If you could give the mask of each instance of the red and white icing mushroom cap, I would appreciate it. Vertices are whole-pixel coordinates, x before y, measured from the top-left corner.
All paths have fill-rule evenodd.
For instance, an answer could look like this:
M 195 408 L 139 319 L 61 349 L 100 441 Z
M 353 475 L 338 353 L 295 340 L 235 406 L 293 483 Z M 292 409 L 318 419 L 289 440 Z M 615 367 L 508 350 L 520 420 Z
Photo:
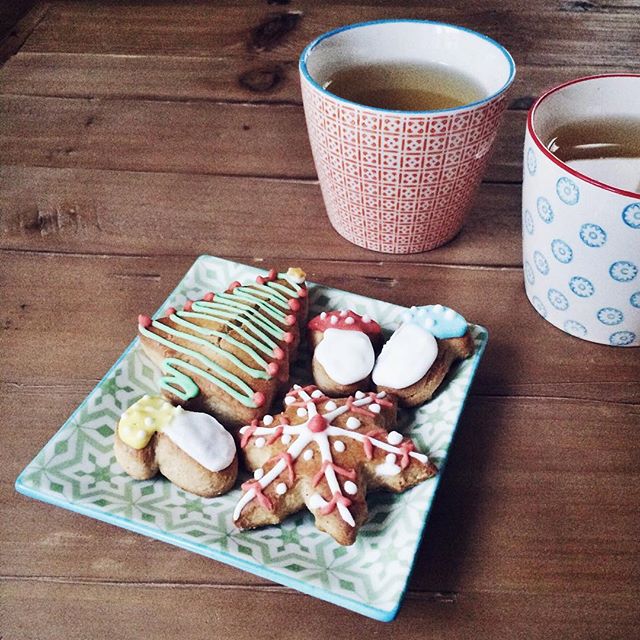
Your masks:
M 370 317 L 366 315 L 361 316 L 351 310 L 336 310 L 334 311 L 323 312 L 309 321 L 308 328 L 313 331 L 319 331 L 323 332 L 329 329 L 335 329 L 357 331 L 362 332 L 370 336 L 378 335 L 382 332 L 380 325 Z

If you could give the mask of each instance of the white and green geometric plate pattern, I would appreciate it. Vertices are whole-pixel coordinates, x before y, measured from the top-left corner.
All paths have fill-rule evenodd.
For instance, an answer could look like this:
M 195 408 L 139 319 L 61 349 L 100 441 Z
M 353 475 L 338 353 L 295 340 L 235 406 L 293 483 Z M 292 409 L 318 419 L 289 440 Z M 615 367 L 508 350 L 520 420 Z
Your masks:
M 136 338 L 63 426 L 18 477 L 15 488 L 25 495 L 179 546 L 379 620 L 388 621 L 395 617 L 405 590 L 440 475 L 402 494 L 377 493 L 369 496 L 370 519 L 360 531 L 355 545 L 343 547 L 315 528 L 311 514 L 303 512 L 291 517 L 280 526 L 241 532 L 232 524 L 232 511 L 241 494 L 239 486 L 221 498 L 203 499 L 179 489 L 160 476 L 150 481 L 134 481 L 117 465 L 113 452 L 113 435 L 121 413 L 143 394 L 158 392 L 159 372 L 143 354 Z M 427 453 L 442 468 L 471 383 L 488 337 L 485 328 L 471 325 L 477 348 L 473 357 L 456 366 L 435 398 L 424 406 L 402 414 L 400 428 L 413 438 L 419 450 Z M 198 299 L 208 291 L 223 290 L 232 280 L 248 281 L 263 272 L 255 268 L 210 256 L 200 256 L 159 311 L 169 306 L 180 307 L 187 298 Z M 394 330 L 403 307 L 323 286 L 309 283 L 311 315 L 327 309 L 349 308 L 375 318 L 385 329 Z M 293 369 L 292 382 L 308 382 L 307 367 L 301 365 Z M 438 302 L 434 300 L 415 300 L 416 304 Z M 300 361 L 307 362 L 308 354 L 302 352 Z

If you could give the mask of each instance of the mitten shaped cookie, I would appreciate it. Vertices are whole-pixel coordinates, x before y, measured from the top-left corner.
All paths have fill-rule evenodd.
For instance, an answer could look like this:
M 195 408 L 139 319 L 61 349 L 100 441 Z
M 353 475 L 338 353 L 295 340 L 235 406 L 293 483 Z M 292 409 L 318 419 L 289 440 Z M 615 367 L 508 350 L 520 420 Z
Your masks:
M 354 543 L 359 528 L 367 519 L 366 492 L 379 489 L 401 492 L 435 475 L 438 471 L 425 455 L 417 452 L 412 441 L 393 430 L 396 420 L 396 403 L 384 392 L 367 394 L 360 392 L 347 398 L 331 399 L 314 386 L 302 388 L 297 385 L 285 396 L 285 412 L 275 416 L 267 415 L 242 428 L 241 450 L 246 464 L 254 473 L 254 479 L 243 484 L 243 494 L 235 509 L 233 518 L 239 528 L 248 529 L 277 523 L 306 506 L 315 516 L 316 526 L 330 535 L 340 544 L 347 545 Z
M 154 320 L 147 316 L 139 315 L 139 333 L 143 349 L 165 374 L 161 381 L 162 394 L 175 404 L 189 403 L 189 408 L 210 412 L 229 426 L 245 424 L 267 412 L 280 387 L 287 384 L 290 362 L 300 340 L 300 327 L 306 318 L 308 302 L 304 271 L 290 268 L 286 273 L 277 273 L 273 270 L 246 285 L 234 281 L 223 293 L 208 293 L 199 301 L 188 300 L 182 309 L 168 308 L 165 317 Z
M 352 394 L 359 389 L 368 389 L 371 385 L 370 375 L 375 364 L 375 353 L 382 341 L 381 327 L 368 316 L 361 316 L 349 310 L 336 311 L 323 312 L 308 323 L 311 345 L 313 349 L 312 371 L 315 383 L 325 393 L 332 396 L 344 396 Z
M 462 316 L 453 310 L 439 305 L 429 305 L 421 307 L 413 307 L 403 315 L 402 323 L 384 346 L 378 358 L 372 374 L 372 379 L 378 390 L 393 393 L 402 405 L 412 407 L 423 403 L 431 398 L 440 385 L 454 362 L 472 356 L 474 349 L 474 343 L 466 322 Z
M 188 411 L 174 406 L 159 396 L 152 397 L 145 395 L 123 413 L 116 430 L 114 448 L 117 461 L 130 476 L 142 480 L 152 478 L 159 472 L 172 482 L 187 491 L 205 497 L 211 497 L 223 494 L 231 489 L 237 477 L 237 457 L 234 439 L 215 418 L 207 414 Z

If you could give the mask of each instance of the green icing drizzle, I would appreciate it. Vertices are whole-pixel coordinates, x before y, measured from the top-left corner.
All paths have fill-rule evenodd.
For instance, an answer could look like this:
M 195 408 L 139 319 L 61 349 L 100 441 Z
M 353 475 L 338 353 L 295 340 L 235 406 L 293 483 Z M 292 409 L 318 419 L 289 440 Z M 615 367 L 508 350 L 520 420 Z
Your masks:
M 302 286 L 289 280 L 286 274 L 278 274 L 278 278 L 286 281 L 292 288 L 273 281 L 236 287 L 231 294 L 223 293 L 215 294 L 215 302 L 201 301 L 193 303 L 193 312 L 183 311 L 170 315 L 173 322 L 202 335 L 216 336 L 238 347 L 246 353 L 257 363 L 265 367 L 267 363 L 255 350 L 225 333 L 197 325 L 184 318 L 215 320 L 230 328 L 269 357 L 278 346 L 267 334 L 280 341 L 286 332 L 271 320 L 255 313 L 255 305 L 273 318 L 284 323 L 287 315 L 273 305 L 288 309 L 288 299 L 284 294 L 297 298 Z M 254 390 L 237 376 L 228 371 L 202 354 L 172 342 L 143 327 L 139 327 L 140 332 L 145 336 L 178 352 L 196 359 L 220 376 L 232 382 L 243 391 L 238 391 L 222 380 L 201 368 L 178 358 L 170 357 L 164 360 L 163 369 L 168 375 L 162 377 L 160 385 L 185 401 L 198 395 L 199 387 L 190 376 L 176 368 L 186 369 L 194 375 L 210 381 L 247 407 L 253 408 L 257 406 L 253 399 Z M 268 379 L 272 377 L 264 370 L 257 370 L 248 366 L 234 355 L 207 340 L 175 329 L 154 320 L 152 326 L 172 336 L 200 344 L 223 356 L 253 378 Z M 243 326 L 234 323 L 239 321 Z
M 266 368 L 268 364 L 255 350 L 229 335 L 223 332 L 203 327 L 183 319 L 181 316 L 183 312 L 178 312 L 170 316 L 171 320 L 176 323 L 203 335 L 210 335 L 218 337 L 227 342 L 234 345 L 238 348 L 246 353 L 256 362 L 260 365 Z
M 163 368 L 171 376 L 166 376 L 161 379 L 161 386 L 168 389 L 179 397 L 185 401 L 198 395 L 199 391 L 198 387 L 190 377 L 175 368 L 177 366 L 188 370 L 197 376 L 201 377 L 211 382 L 229 394 L 245 406 L 251 408 L 258 407 L 251 397 L 245 396 L 222 381 L 196 366 L 182 360 L 175 358 L 167 358 L 163 363 Z M 171 383 L 178 385 L 184 389 L 184 393 L 178 390 Z

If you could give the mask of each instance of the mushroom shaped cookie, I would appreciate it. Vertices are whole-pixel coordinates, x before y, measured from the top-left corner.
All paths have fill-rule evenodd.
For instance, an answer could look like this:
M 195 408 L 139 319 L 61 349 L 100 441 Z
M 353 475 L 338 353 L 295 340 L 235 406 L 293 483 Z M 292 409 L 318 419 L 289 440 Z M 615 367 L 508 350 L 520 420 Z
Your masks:
M 403 406 L 413 407 L 423 403 L 431 398 L 442 382 L 454 362 L 472 356 L 474 349 L 474 342 L 464 318 L 452 309 L 437 304 L 420 307 L 413 307 L 403 314 L 402 323 L 384 346 L 376 362 L 372 375 L 373 382 L 378 390 L 393 393 Z
M 381 326 L 367 315 L 361 316 L 349 310 L 323 312 L 308 322 L 311 344 L 314 349 L 312 364 L 312 372 L 315 383 L 325 393 L 332 396 L 344 396 L 352 394 L 359 389 L 367 389 L 371 387 L 370 375 L 375 363 L 375 353 L 382 341 Z
M 289 515 L 307 507 L 314 515 L 317 528 L 328 533 L 341 545 L 350 545 L 355 541 L 358 530 L 367 518 L 366 492 L 380 489 L 401 492 L 435 475 L 438 471 L 427 456 L 416 451 L 413 442 L 393 429 L 396 421 L 396 402 L 384 392 L 367 394 L 360 392 L 346 398 L 331 399 L 315 386 L 301 387 L 296 385 L 285 397 L 285 411 L 275 416 L 267 415 L 242 428 L 241 450 L 248 468 L 253 470 L 254 478 L 242 484 L 243 494 L 234 511 L 233 518 L 239 528 L 248 529 L 279 523 Z
M 214 418 L 207 414 L 188 411 L 172 405 L 161 397 L 145 395 L 123 413 L 116 430 L 114 445 L 116 459 L 126 472 L 134 478 L 142 480 L 152 478 L 159 472 L 176 485 L 189 492 L 205 497 L 213 497 L 225 493 L 231 489 L 237 477 L 237 458 L 235 442 L 230 433 Z

